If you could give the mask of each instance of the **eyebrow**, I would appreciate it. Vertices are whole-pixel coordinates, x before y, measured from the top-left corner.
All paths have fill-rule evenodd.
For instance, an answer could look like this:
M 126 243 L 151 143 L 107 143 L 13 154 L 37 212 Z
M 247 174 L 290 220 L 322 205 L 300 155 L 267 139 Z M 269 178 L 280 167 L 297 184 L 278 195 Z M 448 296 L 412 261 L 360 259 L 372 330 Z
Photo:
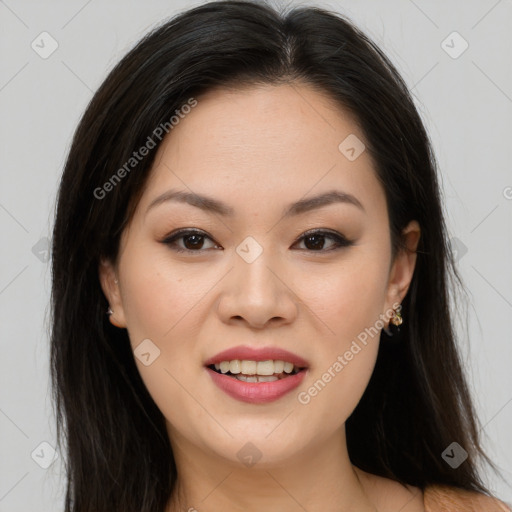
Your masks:
M 176 202 L 188 204 L 199 208 L 204 211 L 218 214 L 225 217 L 230 217 L 234 215 L 234 209 L 222 202 L 213 198 L 195 193 L 172 189 L 157 197 L 152 201 L 146 210 L 146 214 L 152 209 L 159 205 L 168 202 Z M 361 202 L 353 195 L 337 190 L 331 190 L 316 196 L 300 200 L 287 206 L 284 211 L 283 216 L 285 218 L 299 215 L 331 204 L 340 203 L 353 205 L 360 209 L 364 212 L 365 210 Z

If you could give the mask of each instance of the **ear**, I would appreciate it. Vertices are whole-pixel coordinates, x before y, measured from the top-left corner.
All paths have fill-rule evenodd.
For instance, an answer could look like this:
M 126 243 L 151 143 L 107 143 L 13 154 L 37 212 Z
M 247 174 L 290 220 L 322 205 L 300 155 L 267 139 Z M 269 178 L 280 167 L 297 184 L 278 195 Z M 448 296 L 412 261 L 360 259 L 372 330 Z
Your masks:
M 121 328 L 126 328 L 126 324 L 118 280 L 116 276 L 116 270 L 111 261 L 103 259 L 100 262 L 98 270 L 99 274 L 100 285 L 113 313 L 109 315 L 110 322 L 115 326 Z
M 386 309 L 392 309 L 392 305 L 396 303 L 401 303 L 408 291 L 413 275 L 416 263 L 417 256 L 416 252 L 420 236 L 420 227 L 417 221 L 413 220 L 402 230 L 403 247 L 399 248 L 391 267 L 388 284 Z

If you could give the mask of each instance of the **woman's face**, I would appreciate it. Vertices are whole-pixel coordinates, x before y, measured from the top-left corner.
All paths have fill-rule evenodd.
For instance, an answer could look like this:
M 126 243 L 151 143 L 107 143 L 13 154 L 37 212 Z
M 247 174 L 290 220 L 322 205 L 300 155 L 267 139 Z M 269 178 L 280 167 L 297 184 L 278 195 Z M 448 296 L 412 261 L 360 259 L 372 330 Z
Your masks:
M 123 233 L 118 262 L 100 266 L 101 282 L 114 313 L 110 320 L 127 329 L 137 365 L 146 387 L 167 420 L 169 435 L 175 451 L 185 446 L 238 463 L 251 456 L 261 464 L 272 464 L 302 454 L 343 432 L 344 423 L 359 401 L 369 381 L 377 355 L 380 331 L 389 319 L 392 306 L 403 299 L 414 270 L 415 255 L 402 252 L 392 261 L 386 200 L 358 126 L 350 116 L 312 88 L 298 85 L 254 87 L 238 91 L 216 90 L 197 98 L 198 104 L 173 129 L 158 149 L 153 170 L 129 227 Z M 283 371 L 290 365 L 250 362 L 281 359 L 303 369 L 296 377 Z M 414 249 L 419 233 L 413 221 L 406 231 L 406 241 Z M 267 382 L 250 382 L 258 377 L 234 377 L 239 369 L 246 375 L 271 372 Z M 226 361 L 219 371 L 232 370 L 234 375 L 215 372 L 207 363 Z M 237 351 L 217 357 L 220 352 L 239 347 L 255 349 L 258 353 Z M 207 197 L 207 201 L 178 199 L 194 195 Z M 199 231 L 176 235 L 177 230 Z M 171 191 L 182 194 L 172 199 Z M 279 354 L 277 348 L 292 354 Z

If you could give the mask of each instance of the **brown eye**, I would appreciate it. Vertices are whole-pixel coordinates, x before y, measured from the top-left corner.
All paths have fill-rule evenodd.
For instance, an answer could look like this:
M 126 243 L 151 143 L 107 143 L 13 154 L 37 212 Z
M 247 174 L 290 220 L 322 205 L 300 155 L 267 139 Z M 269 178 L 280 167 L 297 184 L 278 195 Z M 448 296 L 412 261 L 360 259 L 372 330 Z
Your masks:
M 327 231 L 313 231 L 315 232 L 310 232 L 302 236 L 298 241 L 303 241 L 307 251 L 311 252 L 313 251 L 320 252 L 324 252 L 337 249 L 337 248 L 346 247 L 352 245 L 353 243 L 340 234 Z M 325 248 L 326 239 L 329 240 L 334 241 L 329 248 Z
M 324 248 L 325 241 L 326 237 L 324 235 L 316 234 L 312 234 L 314 235 L 309 235 L 306 237 L 304 237 L 304 243 L 307 248 L 313 250 L 320 250 Z
M 163 243 L 170 246 L 174 250 L 181 252 L 202 252 L 202 250 L 206 250 L 204 246 L 206 240 L 213 240 L 203 232 L 194 230 L 184 230 L 176 233 L 165 238 L 162 242 Z M 182 245 L 178 244 L 177 241 L 182 241 Z M 214 247 L 217 247 L 214 243 Z
M 170 247 L 177 252 L 200 253 L 207 249 L 220 248 L 220 245 L 215 244 L 211 238 L 201 231 L 193 230 L 182 230 L 165 238 L 162 242 Z M 318 252 L 323 253 L 352 245 L 354 244 L 339 233 L 322 230 L 318 230 L 304 234 L 296 243 L 303 242 L 306 249 L 299 248 L 308 252 Z M 211 246 L 205 248 L 205 240 L 213 242 Z M 329 240 L 331 241 L 327 248 L 325 247 Z M 182 240 L 182 243 L 177 243 Z
M 183 239 L 185 248 L 191 250 L 197 249 L 201 249 L 204 243 L 204 236 L 202 235 L 192 234 L 193 235 L 188 235 L 180 237 Z

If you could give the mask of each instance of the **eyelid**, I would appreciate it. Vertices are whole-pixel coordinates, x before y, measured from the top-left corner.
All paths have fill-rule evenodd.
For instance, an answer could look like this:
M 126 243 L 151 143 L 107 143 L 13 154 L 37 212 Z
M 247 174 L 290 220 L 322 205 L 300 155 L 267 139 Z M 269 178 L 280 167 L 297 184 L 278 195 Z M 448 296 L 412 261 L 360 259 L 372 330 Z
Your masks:
M 325 235 L 330 236 L 334 238 L 338 237 L 347 240 L 345 236 L 340 233 L 336 231 L 326 228 L 314 228 L 304 232 L 296 239 L 294 243 L 301 240 L 306 237 L 308 236 L 320 234 L 321 235 Z
M 173 250 L 177 252 L 196 253 L 200 254 L 206 251 L 201 249 L 194 251 L 195 250 L 184 249 L 180 247 L 173 246 L 173 243 L 177 240 L 186 236 L 197 235 L 211 240 L 217 245 L 219 245 L 214 239 L 205 232 L 196 228 L 184 228 L 165 236 L 161 243 L 168 245 Z
M 354 245 L 354 241 L 349 239 L 342 234 L 336 231 L 326 228 L 314 228 L 303 233 L 297 238 L 293 245 L 301 241 L 309 236 L 316 235 L 324 236 L 326 238 L 330 238 L 337 242 L 337 246 L 327 249 L 322 249 L 317 251 L 313 250 L 301 249 L 303 251 L 308 253 L 321 255 L 327 253 Z
M 318 235 L 333 239 L 338 244 L 334 248 L 317 250 L 299 249 L 300 250 L 308 253 L 319 254 L 319 255 L 354 245 L 354 241 L 350 240 L 340 233 L 336 231 L 326 228 L 314 228 L 303 233 L 293 242 L 292 246 L 309 236 Z M 161 242 L 167 245 L 174 251 L 184 253 L 195 253 L 200 254 L 209 249 L 202 249 L 194 250 L 173 246 L 174 242 L 179 239 L 187 236 L 196 235 L 209 239 L 217 245 L 219 245 L 214 239 L 205 232 L 196 228 L 183 228 L 166 236 Z

